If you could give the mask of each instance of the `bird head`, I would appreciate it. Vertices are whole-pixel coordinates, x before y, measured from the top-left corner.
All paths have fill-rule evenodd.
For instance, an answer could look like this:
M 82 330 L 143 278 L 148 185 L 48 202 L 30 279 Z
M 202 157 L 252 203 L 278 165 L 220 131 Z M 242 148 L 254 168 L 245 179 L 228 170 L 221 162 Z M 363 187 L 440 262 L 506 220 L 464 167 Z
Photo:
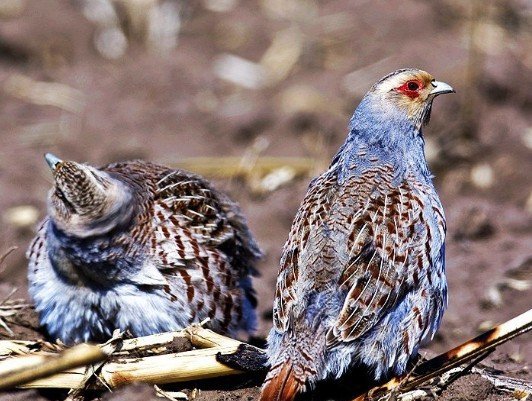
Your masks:
M 56 226 L 67 234 L 83 238 L 106 233 L 130 216 L 131 192 L 122 182 L 105 172 L 90 166 L 72 161 L 64 161 L 47 152 L 45 159 L 52 172 L 54 180 L 54 186 L 49 195 L 48 209 L 51 217 Z
M 366 97 L 379 106 L 378 108 L 389 115 L 396 113 L 407 118 L 418 129 L 429 121 L 432 104 L 435 97 L 442 94 L 451 93 L 455 92 L 451 86 L 443 82 L 436 81 L 433 76 L 422 70 L 410 68 L 411 69 L 400 69 L 384 77 L 374 85 L 367 94 Z

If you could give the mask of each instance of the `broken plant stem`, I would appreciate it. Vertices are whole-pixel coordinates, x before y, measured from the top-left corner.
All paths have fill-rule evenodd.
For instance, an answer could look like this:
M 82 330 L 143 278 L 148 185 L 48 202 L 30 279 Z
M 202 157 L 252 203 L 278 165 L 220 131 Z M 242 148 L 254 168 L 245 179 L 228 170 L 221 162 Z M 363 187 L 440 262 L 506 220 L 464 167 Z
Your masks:
M 31 354 L 20 357 L 8 358 L 0 363 L 0 369 L 3 365 L 11 374 L 2 381 L 1 370 L 0 377 L 0 389 L 16 385 L 28 388 L 78 388 L 87 386 L 91 388 L 114 388 L 121 385 L 138 381 L 160 384 L 208 378 L 243 373 L 239 370 L 225 365 L 216 360 L 217 353 L 228 354 L 236 352 L 242 342 L 222 336 L 198 325 L 193 325 L 184 330 L 124 340 L 117 332 L 112 340 L 98 346 L 80 345 L 65 351 L 59 355 L 70 355 L 71 365 L 61 365 L 55 364 L 53 368 L 38 370 L 40 365 L 44 366 L 51 359 L 59 358 L 55 353 L 45 351 L 53 350 L 56 345 L 44 342 L 0 341 L 0 355 Z M 166 349 L 177 338 L 188 338 L 194 346 L 205 349 L 136 358 L 128 357 L 128 352 L 157 348 Z M 72 352 L 82 346 L 91 348 L 99 355 L 104 355 L 103 359 L 96 359 L 96 363 L 103 360 L 107 356 L 112 354 L 118 356 L 114 360 L 84 367 L 75 367 L 95 363 L 95 361 L 87 362 L 86 355 Z M 26 368 L 32 366 L 32 373 L 22 379 L 10 379 L 14 371 Z M 95 378 L 89 382 L 90 377 Z M 75 357 L 80 358 L 76 362 Z
M 163 355 L 150 356 L 141 358 L 121 358 L 114 361 L 105 363 L 101 368 L 100 373 L 95 373 L 100 381 L 94 381 L 92 388 L 114 388 L 135 382 L 144 382 L 154 384 L 163 384 L 210 378 L 244 373 L 219 363 L 216 359 L 217 353 L 234 353 L 238 347 L 214 347 L 216 348 L 203 349 Z M 26 388 L 78 388 L 84 383 L 86 368 L 77 368 L 58 373 L 53 376 L 33 381 L 22 386 Z
M 237 347 L 243 343 L 237 340 L 229 338 L 225 336 L 216 333 L 208 329 L 203 328 L 199 325 L 192 325 L 184 330 L 186 337 L 191 341 L 192 345 L 200 348 L 223 347 L 225 346 L 230 347 Z
M 106 359 L 108 355 L 99 347 L 86 344 L 81 344 L 72 348 L 66 350 L 58 354 L 51 354 L 31 355 L 5 360 L 0 363 L 0 390 L 22 385 L 31 381 L 52 375 L 58 372 L 94 363 Z
M 61 351 L 64 347 L 44 341 L 39 340 L 35 341 L 15 340 L 0 340 L 0 359 L 6 357 L 17 355 L 35 354 L 44 353 L 48 353 L 51 351 Z
M 186 334 L 184 330 L 179 330 L 181 331 L 168 332 L 130 339 L 123 340 L 122 345 L 117 353 L 118 354 L 128 354 L 126 353 L 133 350 L 140 351 L 149 350 L 155 348 L 165 348 L 177 338 L 186 338 Z
M 474 338 L 442 354 L 423 363 L 416 368 L 412 377 L 406 379 L 394 378 L 383 385 L 371 389 L 368 393 L 359 396 L 352 401 L 360 401 L 373 399 L 374 397 L 391 391 L 400 386 L 403 393 L 414 389 L 427 381 L 448 371 L 462 364 L 476 360 L 477 364 L 481 359 L 481 355 L 487 356 L 493 349 L 507 341 L 532 329 L 532 309 L 506 322 L 501 324 Z
M 162 351 L 177 338 L 187 338 L 191 342 L 193 346 L 200 348 L 206 348 L 218 346 L 239 346 L 241 342 L 218 334 L 208 329 L 204 329 L 199 325 L 193 325 L 183 330 L 163 333 L 123 340 L 121 345 L 115 354 L 126 354 L 130 351 L 144 351 L 159 347 Z M 42 341 L 4 340 L 0 340 L 0 357 L 4 356 L 28 354 L 32 353 L 34 354 L 44 351 L 58 350 L 58 346 L 51 343 Z
M 11 246 L 8 250 L 1 255 L 0 256 L 0 265 L 1 267 L 3 263 L 7 257 L 8 256 L 14 251 L 19 248 L 16 246 Z
M 421 384 L 425 381 L 446 371 L 454 367 L 472 360 L 506 342 L 532 329 L 532 309 L 506 322 L 499 325 L 451 350 L 436 357 L 420 365 L 416 372 L 417 377 L 415 377 L 408 383 L 408 387 L 411 388 Z
M 473 367 L 471 372 L 478 374 L 484 378 L 488 380 L 498 389 L 504 391 L 513 393 L 517 391 L 532 394 L 532 382 L 528 380 L 523 380 L 512 377 L 505 376 L 496 374 L 491 372 L 487 369 L 477 367 Z
M 238 157 L 220 157 L 216 158 L 200 157 L 181 160 L 178 162 L 170 163 L 172 167 L 182 168 L 200 174 L 209 178 L 225 178 L 246 177 L 252 174 L 256 174 L 260 176 L 264 176 L 280 168 L 288 166 L 294 170 L 296 176 L 301 176 L 305 177 L 313 174 L 316 167 L 317 162 L 311 158 L 297 157 L 258 157 L 251 166 L 247 168 L 243 168 L 242 163 L 242 158 Z

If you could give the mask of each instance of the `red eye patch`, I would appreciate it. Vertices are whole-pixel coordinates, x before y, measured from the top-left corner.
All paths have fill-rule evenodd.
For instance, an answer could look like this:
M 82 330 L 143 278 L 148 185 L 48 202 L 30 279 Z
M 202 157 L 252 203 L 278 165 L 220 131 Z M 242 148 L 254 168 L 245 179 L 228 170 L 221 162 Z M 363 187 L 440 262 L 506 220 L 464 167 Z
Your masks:
M 397 91 L 403 93 L 412 99 L 417 98 L 419 95 L 419 91 L 424 88 L 424 84 L 422 81 L 418 80 L 411 80 L 404 83 L 404 84 L 397 88 Z

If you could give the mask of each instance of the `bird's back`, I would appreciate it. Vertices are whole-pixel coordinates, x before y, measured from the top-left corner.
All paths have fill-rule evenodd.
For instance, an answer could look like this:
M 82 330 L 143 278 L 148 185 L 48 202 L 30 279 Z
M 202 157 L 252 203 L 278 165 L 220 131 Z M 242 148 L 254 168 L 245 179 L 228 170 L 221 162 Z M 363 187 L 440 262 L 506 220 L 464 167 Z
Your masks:
M 30 290 L 41 312 L 42 320 L 52 334 L 69 342 L 105 337 L 115 328 L 126 329 L 136 336 L 181 328 L 191 323 L 211 318 L 211 328 L 224 333 L 236 333 L 240 328 L 252 333 L 256 321 L 254 309 L 256 305 L 251 279 L 256 262 L 261 254 L 237 205 L 202 178 L 191 173 L 141 161 L 110 164 L 99 169 L 131 192 L 132 201 L 125 207 L 133 209 L 132 218 L 104 235 L 79 240 L 56 230 L 50 217 L 45 221 L 29 251 L 30 265 Z M 96 311 L 71 325 L 67 324 L 68 317 L 59 317 L 87 309 Z M 52 293 L 60 292 L 66 301 L 54 303 Z M 59 254 L 63 255 L 60 263 L 51 259 Z M 50 284 L 50 277 L 58 277 L 54 284 Z M 112 220 L 114 215 L 105 218 Z
M 220 332 L 235 332 L 238 328 L 251 332 L 255 329 L 256 322 L 255 313 L 256 301 L 250 278 L 255 272 L 254 266 L 261 253 L 247 226 L 238 206 L 204 179 L 190 172 L 139 161 L 109 165 L 105 170 L 121 174 L 145 185 L 150 196 L 144 198 L 146 205 L 138 219 L 151 220 L 149 234 L 146 238 L 152 260 L 168 281 L 167 292 L 174 300 L 190 308 L 190 322 L 211 318 L 211 327 Z M 187 297 L 178 301 L 176 297 Z
M 254 266 L 261 253 L 247 226 L 238 206 L 222 193 L 217 191 L 205 180 L 193 174 L 179 170 L 167 170 L 161 172 L 158 177 L 153 206 L 153 235 L 151 239 L 151 250 L 156 263 L 174 285 L 184 284 L 186 288 L 186 301 L 191 307 L 192 312 L 191 321 L 200 321 L 207 317 L 211 319 L 213 329 L 224 332 L 234 332 L 238 327 L 253 332 L 256 323 L 254 309 L 256 305 L 256 300 L 252 289 L 250 276 L 256 273 Z

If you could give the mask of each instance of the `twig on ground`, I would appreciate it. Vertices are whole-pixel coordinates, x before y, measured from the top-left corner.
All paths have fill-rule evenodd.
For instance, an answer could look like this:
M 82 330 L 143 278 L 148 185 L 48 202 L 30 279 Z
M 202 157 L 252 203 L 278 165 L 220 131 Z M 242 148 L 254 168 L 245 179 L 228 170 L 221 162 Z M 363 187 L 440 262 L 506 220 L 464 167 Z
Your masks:
M 195 346 L 199 348 L 224 347 L 237 347 L 243 343 L 239 341 L 216 333 L 210 330 L 204 328 L 199 325 L 191 325 L 184 330 L 185 335 L 191 342 Z
M 81 344 L 64 351 L 58 354 L 38 355 L 31 355 L 5 360 L 0 363 L 0 389 L 5 389 L 17 386 L 55 374 L 55 373 L 90 364 L 106 359 L 108 355 L 99 347 L 86 344 Z
M 488 368 L 472 367 L 471 372 L 479 375 L 492 383 L 497 390 L 515 394 L 516 392 L 522 394 L 532 394 L 532 383 L 528 381 L 501 375 L 490 371 Z M 468 371 L 465 367 L 459 366 L 443 374 L 436 387 L 429 389 L 415 389 L 401 394 L 398 398 L 399 401 L 413 401 L 426 398 L 431 392 L 435 393 L 439 388 L 448 386 L 454 378 L 460 377 Z
M 1 255 L 0 256 L 0 268 L 3 264 L 3 263 L 8 256 L 14 251 L 19 248 L 16 246 L 11 246 L 8 250 Z
M 4 328 L 7 332 L 9 336 L 15 335 L 8 325 L 4 318 L 12 316 L 16 314 L 18 310 L 25 309 L 31 306 L 22 300 L 16 300 L 10 301 L 10 299 L 18 290 L 18 288 L 13 288 L 11 292 L 5 297 L 0 302 L 0 327 Z
M 185 333 L 182 329 L 181 331 L 168 332 L 130 339 L 124 339 L 119 350 L 116 351 L 115 355 L 125 355 L 134 350 L 138 352 L 146 352 L 150 351 L 155 354 L 164 352 L 167 348 L 168 345 L 178 338 L 187 338 Z
M 31 388 L 115 388 L 124 384 L 141 381 L 156 384 L 162 384 L 244 373 L 240 370 L 220 363 L 217 359 L 218 354 L 230 354 L 237 351 L 242 342 L 219 335 L 198 325 L 194 325 L 184 330 L 177 332 L 160 334 L 112 343 L 107 343 L 97 347 L 104 355 L 114 355 L 113 360 L 104 362 L 95 366 L 81 367 L 63 370 L 49 377 L 45 377 L 23 384 L 22 387 Z M 2 362 L 13 367 L 25 358 L 41 358 L 33 360 L 43 362 L 52 354 L 42 350 L 51 349 L 55 345 L 44 342 L 0 341 L 0 355 L 34 354 L 30 356 L 8 358 Z M 164 348 L 173 341 L 176 337 L 187 338 L 197 347 L 206 348 L 196 350 L 137 358 L 129 357 L 125 350 L 138 351 L 137 346 L 143 349 L 154 347 Z M 89 382 L 88 377 L 94 378 Z
M 230 178 L 241 177 L 245 178 L 251 174 L 257 175 L 262 177 L 274 171 L 287 166 L 293 169 L 297 177 L 306 176 L 313 174 L 317 161 L 311 158 L 297 157 L 257 157 L 251 162 L 247 160 L 243 162 L 241 157 L 220 157 L 216 158 L 200 157 L 181 160 L 180 162 L 169 163 L 174 167 L 186 169 L 205 176 L 209 178 Z
M 499 390 L 513 393 L 517 391 L 532 394 L 532 382 L 528 380 L 523 380 L 498 374 L 493 372 L 486 368 L 474 367 L 472 369 L 472 373 L 478 374 L 484 378 L 488 380 Z
M 106 360 L 103 360 L 99 362 L 88 366 L 87 365 L 84 379 L 80 384 L 80 386 L 70 391 L 66 401 L 83 400 L 82 391 L 90 386 L 91 380 L 95 379 L 99 379 L 97 375 L 102 367 Z M 115 330 L 111 339 L 100 346 L 101 350 L 109 357 L 121 347 L 123 334 L 119 330 Z M 110 391 L 112 390 L 103 382 L 100 383 Z
M 156 392 L 156 395 L 162 398 L 165 398 L 171 401 L 179 401 L 188 400 L 188 396 L 185 393 L 181 392 L 171 392 L 162 390 L 159 386 L 155 385 L 154 384 L 154 388 Z
M 390 393 L 399 386 L 401 386 L 401 392 L 405 393 L 413 390 L 424 383 L 437 376 L 442 376 L 458 366 L 469 362 L 468 366 L 462 367 L 458 370 L 452 372 L 464 372 L 464 370 L 472 368 L 472 361 L 478 363 L 493 350 L 498 346 L 508 341 L 513 338 L 529 331 L 532 329 L 532 309 L 464 343 L 457 347 L 430 360 L 425 362 L 415 369 L 413 376 L 405 381 L 400 378 L 395 378 L 381 386 L 375 387 L 368 392 L 357 397 L 354 401 L 361 401 L 375 399 L 384 394 Z M 443 384 L 447 383 L 451 378 L 456 379 L 456 376 L 447 376 L 446 380 Z

